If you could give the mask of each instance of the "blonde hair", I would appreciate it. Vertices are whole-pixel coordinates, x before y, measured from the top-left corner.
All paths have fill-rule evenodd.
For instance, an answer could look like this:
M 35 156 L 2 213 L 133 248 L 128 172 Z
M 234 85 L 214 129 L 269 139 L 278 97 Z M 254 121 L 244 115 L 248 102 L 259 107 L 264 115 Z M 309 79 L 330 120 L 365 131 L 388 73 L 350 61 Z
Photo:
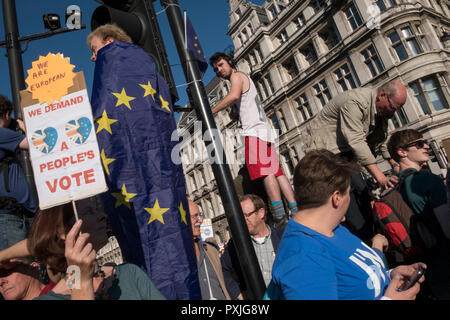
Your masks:
M 111 37 L 115 40 L 129 43 L 133 43 L 133 42 L 130 36 L 126 34 L 126 32 L 115 24 L 107 24 L 100 26 L 90 33 L 87 38 L 87 44 L 90 49 L 90 45 L 93 38 L 94 37 L 98 36 L 100 38 L 104 41 Z

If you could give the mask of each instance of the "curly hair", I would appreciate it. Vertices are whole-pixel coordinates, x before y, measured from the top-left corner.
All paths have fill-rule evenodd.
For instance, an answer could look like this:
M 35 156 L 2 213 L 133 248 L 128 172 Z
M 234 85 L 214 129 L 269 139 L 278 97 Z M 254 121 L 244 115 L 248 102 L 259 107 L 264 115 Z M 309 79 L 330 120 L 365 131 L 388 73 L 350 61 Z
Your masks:
M 0 94 L 0 117 L 4 117 L 4 116 L 12 111 L 12 104 L 10 100 L 5 96 Z

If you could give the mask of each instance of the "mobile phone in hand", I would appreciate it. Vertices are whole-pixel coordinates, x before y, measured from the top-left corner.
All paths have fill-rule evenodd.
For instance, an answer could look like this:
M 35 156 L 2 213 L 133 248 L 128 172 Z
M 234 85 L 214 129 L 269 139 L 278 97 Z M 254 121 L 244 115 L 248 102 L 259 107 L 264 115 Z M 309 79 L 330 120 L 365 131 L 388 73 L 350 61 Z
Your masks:
M 415 276 L 407 283 L 403 287 L 398 289 L 398 291 L 405 291 L 409 289 L 415 285 L 417 281 L 421 278 L 424 273 L 424 270 L 419 266 L 418 270 Z

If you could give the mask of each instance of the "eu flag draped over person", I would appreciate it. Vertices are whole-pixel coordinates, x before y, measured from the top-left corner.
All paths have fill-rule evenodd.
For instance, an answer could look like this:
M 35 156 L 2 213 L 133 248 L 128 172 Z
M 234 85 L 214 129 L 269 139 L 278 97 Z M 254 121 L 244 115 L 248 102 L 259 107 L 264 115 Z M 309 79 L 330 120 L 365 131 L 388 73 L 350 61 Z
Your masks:
M 187 16 L 186 10 L 184 12 L 185 28 L 185 41 L 186 49 L 192 51 L 198 64 L 199 69 L 201 74 L 202 79 L 205 72 L 208 67 L 208 62 L 207 64 L 206 58 L 199 42 L 198 37 L 193 27 L 191 22 Z
M 198 281 L 196 260 L 190 230 L 185 182 L 181 164 L 175 164 L 171 158 L 173 149 L 179 141 L 171 141 L 176 127 L 168 85 L 156 71 L 156 64 L 145 51 L 138 46 L 116 40 L 98 51 L 95 68 L 91 102 L 96 123 L 96 131 L 103 164 L 110 192 L 102 194 L 102 200 L 114 234 L 118 241 L 125 260 L 141 267 L 149 276 L 159 290 L 169 299 L 201 299 Z

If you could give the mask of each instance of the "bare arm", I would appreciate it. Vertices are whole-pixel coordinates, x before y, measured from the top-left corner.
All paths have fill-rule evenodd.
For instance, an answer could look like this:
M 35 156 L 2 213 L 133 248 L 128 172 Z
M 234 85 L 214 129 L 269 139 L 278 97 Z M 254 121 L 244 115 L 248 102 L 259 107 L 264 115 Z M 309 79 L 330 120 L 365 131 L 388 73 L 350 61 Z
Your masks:
M 242 78 L 246 76 L 241 73 L 237 72 L 235 72 L 231 75 L 230 79 L 231 83 L 231 88 L 229 93 L 217 104 L 215 106 L 212 110 L 213 113 L 216 113 L 233 105 L 240 97 L 241 96 L 244 82 L 244 78 Z
M 28 239 L 24 239 L 10 247 L 0 251 L 0 263 L 4 261 L 7 261 L 11 259 L 27 257 L 31 255 L 28 249 L 27 244 Z
M 20 142 L 19 147 L 20 149 L 24 150 L 28 150 L 29 148 L 29 146 L 27 138 L 26 137 Z M 19 126 L 19 127 L 26 135 L 26 129 L 24 124 L 23 121 L 18 119 L 17 122 Z

